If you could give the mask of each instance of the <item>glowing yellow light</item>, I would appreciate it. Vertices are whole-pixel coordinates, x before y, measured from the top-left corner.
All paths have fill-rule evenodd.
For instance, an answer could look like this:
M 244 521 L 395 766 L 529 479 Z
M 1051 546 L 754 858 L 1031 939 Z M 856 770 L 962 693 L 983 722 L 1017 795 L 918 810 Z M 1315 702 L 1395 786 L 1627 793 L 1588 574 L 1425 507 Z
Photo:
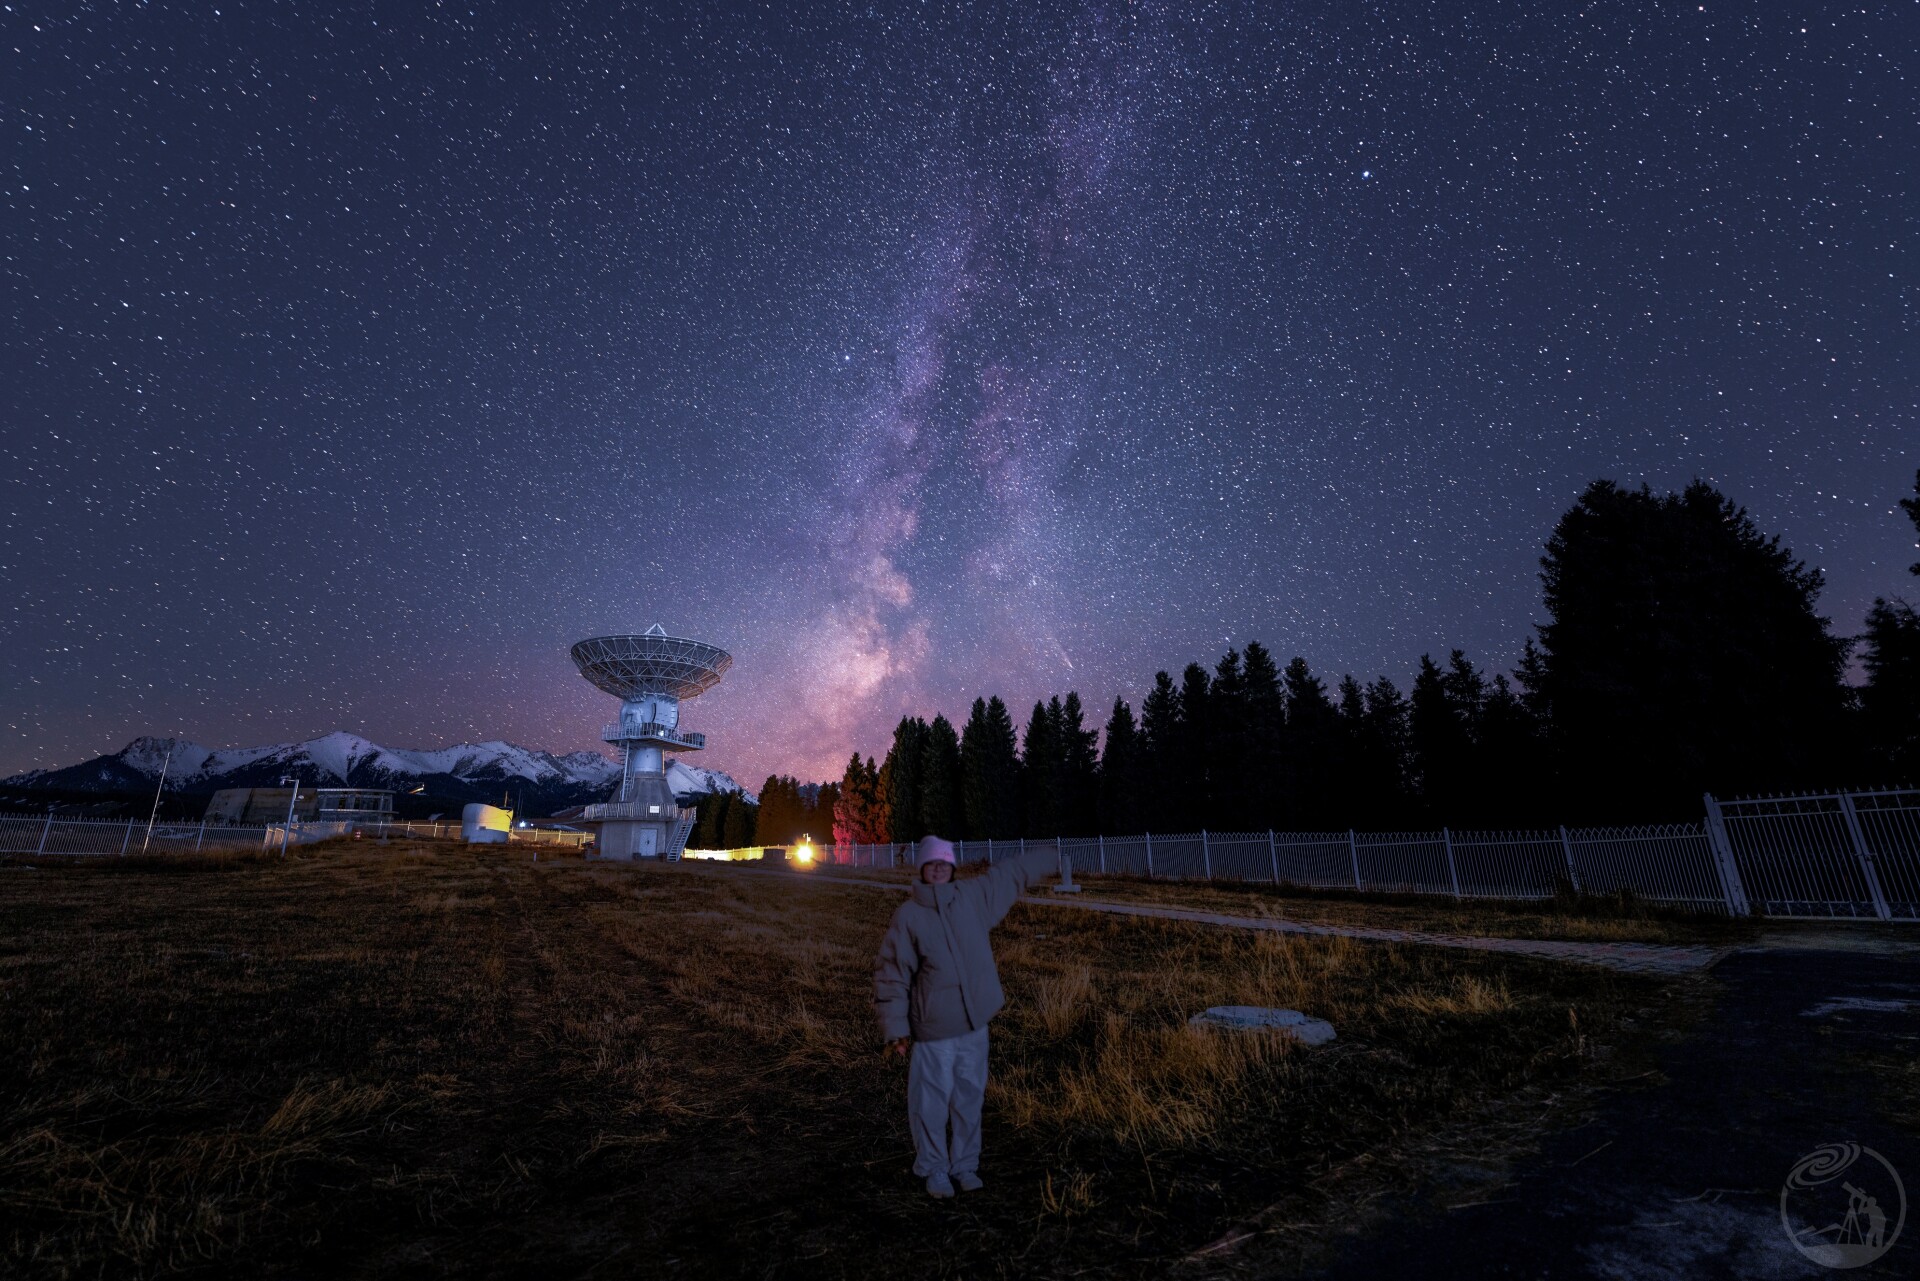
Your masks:
M 795 856 L 800 863 L 811 863 L 815 856 L 814 847 L 808 842 L 803 841 L 795 848 Z

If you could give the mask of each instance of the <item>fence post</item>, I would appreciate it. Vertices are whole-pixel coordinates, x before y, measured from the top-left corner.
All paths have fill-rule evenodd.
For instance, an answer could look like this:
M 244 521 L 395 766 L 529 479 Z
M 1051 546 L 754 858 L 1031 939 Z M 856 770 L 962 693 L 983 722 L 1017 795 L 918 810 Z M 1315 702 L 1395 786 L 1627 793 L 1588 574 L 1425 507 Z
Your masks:
M 1201 834 L 1203 851 L 1203 867 L 1206 878 L 1210 883 L 1211 877 L 1210 856 L 1207 830 L 1203 829 Z
M 50 807 L 46 818 L 36 857 L 44 855 L 53 819 L 53 812 Z
M 1272 869 L 1273 883 L 1277 886 L 1280 882 L 1277 863 L 1277 845 L 1274 831 L 1270 828 L 1269 834 L 1270 858 Z
M 1356 892 L 1364 891 L 1357 855 L 1357 840 L 1355 830 L 1350 828 L 1349 833 L 1349 845 L 1354 885 Z
M 200 825 L 198 834 L 196 840 L 195 853 L 201 850 L 204 839 L 205 826 L 206 826 L 204 818 Z
M 1104 845 L 1104 836 L 1103 834 L 1098 837 L 1099 847 L 1099 864 L 1101 873 L 1105 874 Z
M 1151 834 L 1149 831 L 1145 836 L 1146 872 L 1148 880 L 1152 878 L 1153 873 L 1151 851 Z
M 1878 918 L 1882 920 L 1891 919 L 1891 913 L 1874 865 L 1874 857 L 1864 838 L 1863 831 L 1860 827 L 1851 794 L 1841 793 L 1839 797 L 1843 814 Z
M 989 836 L 987 843 L 988 862 L 990 867 L 994 864 L 993 850 L 993 839 Z
M 1444 827 L 1442 831 L 1451 883 L 1453 896 L 1457 902 L 1461 897 L 1460 888 L 1452 841 L 1449 828 Z
M 124 856 L 130 844 L 130 839 L 133 822 L 129 820 L 121 851 L 119 855 Z
M 1024 836 L 1019 839 L 1019 849 L 1018 858 L 1020 863 L 1024 866 L 1026 850 L 1025 849 Z
M 1565 826 L 1560 824 L 1559 831 L 1570 883 L 1574 893 L 1578 895 L 1583 892 L 1575 866 L 1569 834 Z
M 1706 815 L 1705 825 L 1710 847 L 1719 876 L 1726 905 L 1730 915 L 1746 917 L 1752 910 L 1739 874 L 1719 804 L 1709 792 L 1703 798 Z
M 1060 883 L 1052 888 L 1054 893 L 1079 893 L 1081 888 L 1073 883 L 1071 860 L 1060 841 L 1056 838 L 1056 851 L 1059 872 L 1061 877 Z

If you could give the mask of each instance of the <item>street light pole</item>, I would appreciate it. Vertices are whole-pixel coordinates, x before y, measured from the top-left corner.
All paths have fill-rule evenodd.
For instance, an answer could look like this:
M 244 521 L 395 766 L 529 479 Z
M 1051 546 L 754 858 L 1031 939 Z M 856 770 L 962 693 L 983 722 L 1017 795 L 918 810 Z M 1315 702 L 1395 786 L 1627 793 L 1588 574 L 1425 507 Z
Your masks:
M 155 819 L 157 815 L 157 809 L 170 767 L 170 759 L 174 743 L 170 740 L 163 766 L 162 774 L 156 788 L 155 798 L 150 813 L 149 822 L 143 841 L 143 854 L 148 851 Z
M 283 858 L 287 857 L 290 846 L 291 826 L 297 801 L 300 781 L 297 776 L 282 776 L 280 782 L 284 785 L 288 783 L 292 783 L 292 789 L 286 821 L 283 830 Z

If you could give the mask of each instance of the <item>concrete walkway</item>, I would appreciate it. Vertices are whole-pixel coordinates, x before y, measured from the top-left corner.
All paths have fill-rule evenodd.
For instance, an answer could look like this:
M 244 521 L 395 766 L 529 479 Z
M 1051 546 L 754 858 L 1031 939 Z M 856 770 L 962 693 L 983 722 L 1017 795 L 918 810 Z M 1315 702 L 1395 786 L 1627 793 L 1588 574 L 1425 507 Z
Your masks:
M 1273 917 L 1250 917 L 1180 908 L 1101 902 L 1079 895 L 1042 894 L 1023 897 L 1022 903 L 1194 923 L 1220 927 L 1505 953 L 1591 965 L 1638 973 L 1680 975 L 1708 969 L 1725 954 L 1725 949 L 1623 942 L 1601 942 L 1458 936 L 1414 931 L 1314 924 Z M 732 870 L 826 883 L 882 888 L 899 893 L 907 888 L 901 881 L 836 873 L 820 874 L 736 865 Z

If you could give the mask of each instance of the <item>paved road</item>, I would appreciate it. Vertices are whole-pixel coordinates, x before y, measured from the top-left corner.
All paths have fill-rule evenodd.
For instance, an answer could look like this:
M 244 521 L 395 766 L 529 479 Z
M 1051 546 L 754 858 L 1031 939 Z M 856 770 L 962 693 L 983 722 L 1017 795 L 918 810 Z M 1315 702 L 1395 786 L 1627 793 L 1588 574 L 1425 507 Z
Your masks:
M 1712 973 L 1721 989 L 1710 1014 L 1682 1040 L 1659 1051 L 1664 1083 L 1612 1094 L 1586 1123 L 1557 1135 L 1502 1188 L 1474 1196 L 1489 1203 L 1455 1209 L 1404 1206 L 1385 1228 L 1372 1228 L 1319 1276 L 1328 1281 L 1482 1278 L 1744 1281 L 1775 1278 L 1920 1276 L 1920 1203 L 1911 1204 L 1901 1237 L 1878 1262 L 1844 1273 L 1816 1265 L 1791 1248 L 1780 1219 L 1781 1185 L 1797 1159 L 1823 1144 L 1853 1141 L 1880 1152 L 1906 1180 L 1909 1202 L 1920 1197 L 1920 1134 L 1898 1131 L 1886 1120 L 1878 1083 L 1862 1071 L 1855 1057 L 1863 1052 L 1920 1055 L 1920 962 L 1909 956 L 1832 951 L 1753 949 L 1730 954 Z
M 1400 930 L 1314 924 L 1274 917 L 1254 917 L 1140 904 L 1104 902 L 1081 895 L 1048 894 L 1026 896 L 1023 903 L 1196 923 L 1221 927 L 1304 935 L 1329 936 L 1516 954 L 1595 965 L 1633 972 L 1679 975 L 1708 969 L 1723 953 L 1706 947 L 1629 943 L 1470 937 Z M 901 894 L 908 887 L 901 881 L 836 874 L 824 876 L 772 868 L 736 867 L 736 871 L 803 878 L 818 882 L 884 888 Z

